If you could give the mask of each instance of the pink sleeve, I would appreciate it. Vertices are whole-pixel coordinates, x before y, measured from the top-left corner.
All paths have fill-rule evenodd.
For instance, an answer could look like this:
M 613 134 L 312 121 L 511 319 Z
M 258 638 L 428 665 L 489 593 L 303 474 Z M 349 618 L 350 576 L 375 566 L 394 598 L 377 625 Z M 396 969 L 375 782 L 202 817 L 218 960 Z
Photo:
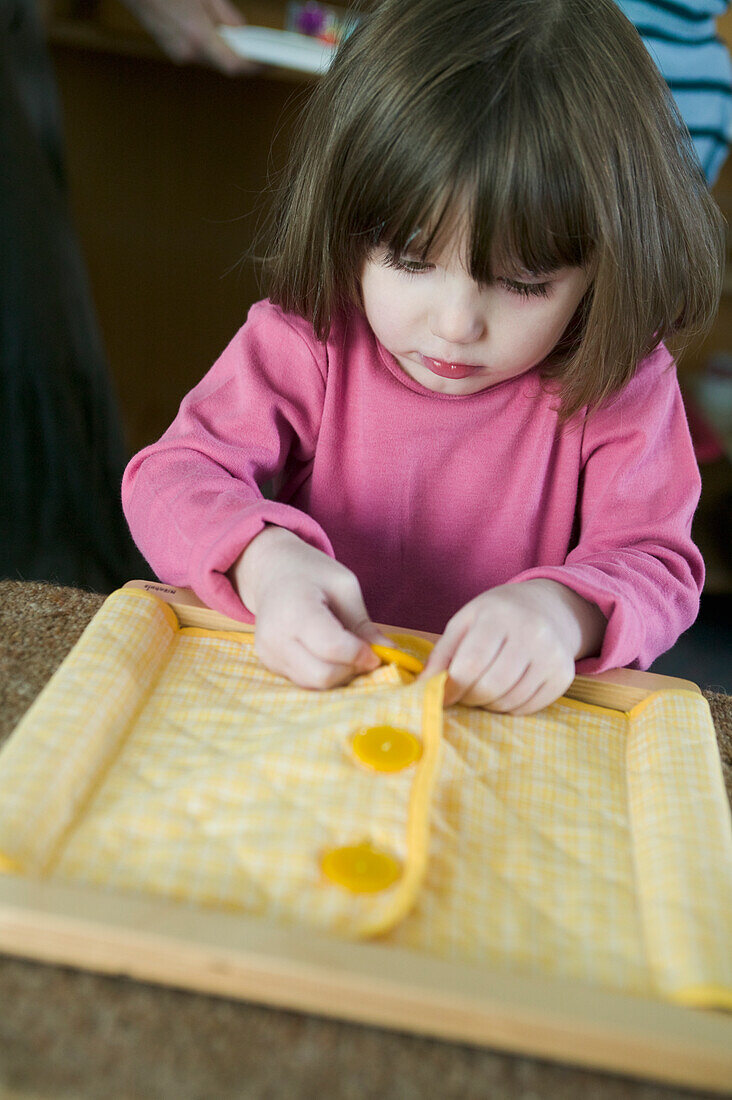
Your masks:
M 583 443 L 583 469 L 580 494 L 578 542 L 562 566 L 532 569 L 512 579 L 517 582 L 539 576 L 556 580 L 598 606 L 609 621 L 600 655 L 577 662 L 578 671 L 586 673 L 627 666 L 646 669 L 692 624 L 697 614 L 704 577 L 703 561 L 690 536 L 692 519 L 699 497 L 701 484 L 673 362 L 665 348 L 661 347 L 642 364 L 627 388 L 616 399 L 586 419 Z
M 281 472 L 293 477 L 311 461 L 321 417 L 325 384 L 325 351 L 268 303 L 259 303 L 251 309 L 247 322 L 201 382 L 185 397 L 175 420 L 159 441 L 136 454 L 125 471 L 122 489 L 123 506 L 134 540 L 160 579 L 169 584 L 191 587 L 206 604 L 244 622 L 253 620 L 225 574 L 244 548 L 269 523 L 285 527 L 332 556 L 332 547 L 323 529 L 306 514 L 285 504 L 264 499 L 259 486 Z

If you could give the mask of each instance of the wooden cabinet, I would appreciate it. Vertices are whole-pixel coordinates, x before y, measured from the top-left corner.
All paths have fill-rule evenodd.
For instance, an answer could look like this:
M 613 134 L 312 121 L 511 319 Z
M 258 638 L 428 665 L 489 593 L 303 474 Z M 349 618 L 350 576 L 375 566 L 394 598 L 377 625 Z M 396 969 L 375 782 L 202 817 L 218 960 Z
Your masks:
M 255 77 L 228 78 L 198 66 L 176 66 L 162 55 L 120 4 L 104 0 L 98 3 L 59 3 L 49 6 L 49 34 L 64 110 L 72 202 L 131 451 L 158 437 L 174 416 L 182 396 L 205 372 L 244 320 L 250 304 L 261 296 L 252 259 L 256 226 L 266 208 L 265 185 L 283 163 L 295 115 L 313 82 L 282 71 L 268 70 Z M 260 2 L 240 5 L 251 22 L 283 27 L 285 3 Z

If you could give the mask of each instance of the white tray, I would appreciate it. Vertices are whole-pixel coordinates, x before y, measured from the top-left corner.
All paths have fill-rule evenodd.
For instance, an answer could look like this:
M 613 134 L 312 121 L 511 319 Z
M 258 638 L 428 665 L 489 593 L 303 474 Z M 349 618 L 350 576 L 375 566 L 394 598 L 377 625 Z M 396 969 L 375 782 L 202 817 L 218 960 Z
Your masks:
M 312 37 L 292 32 L 251 25 L 235 27 L 221 25 L 217 30 L 230 47 L 241 57 L 266 64 L 311 73 L 319 73 L 326 70 L 335 52 L 335 47 Z

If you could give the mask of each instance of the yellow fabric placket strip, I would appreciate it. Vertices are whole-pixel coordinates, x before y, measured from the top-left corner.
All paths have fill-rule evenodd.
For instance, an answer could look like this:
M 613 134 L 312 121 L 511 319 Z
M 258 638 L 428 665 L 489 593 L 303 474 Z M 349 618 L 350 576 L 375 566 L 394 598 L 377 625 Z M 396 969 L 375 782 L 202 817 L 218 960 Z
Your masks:
M 360 930 L 362 935 L 377 935 L 388 931 L 405 917 L 414 904 L 426 870 L 429 850 L 430 822 L 430 807 L 436 778 L 442 739 L 444 690 L 448 672 L 442 672 L 428 681 L 424 690 L 421 730 L 423 742 L 423 755 L 418 765 L 409 801 L 406 844 L 408 855 L 405 871 L 391 907 L 384 910 L 377 921 L 370 923 L 366 920 Z
M 630 712 L 622 711 L 615 708 L 605 707 L 598 704 L 576 700 L 566 696 L 563 696 L 556 700 L 552 706 L 559 706 L 566 707 L 586 713 L 593 713 L 613 717 L 628 718 Z
M 197 637 L 212 638 L 237 641 L 248 646 L 253 645 L 255 636 L 253 631 L 234 631 L 216 630 L 200 627 L 192 627 L 184 626 L 179 628 L 180 634 L 191 637 Z
M 401 632 L 389 633 L 388 637 L 394 642 L 396 647 L 404 649 L 408 651 L 414 650 L 417 657 L 425 664 L 434 647 L 434 643 L 417 635 Z
M 395 648 L 375 644 L 371 644 L 372 651 L 386 663 L 395 663 L 400 667 L 410 672 L 418 674 L 423 670 L 423 663 L 411 654 Z
M 701 984 L 703 985 L 688 986 L 670 993 L 669 997 L 674 1002 L 688 1007 L 732 1011 L 732 989 L 714 984 Z

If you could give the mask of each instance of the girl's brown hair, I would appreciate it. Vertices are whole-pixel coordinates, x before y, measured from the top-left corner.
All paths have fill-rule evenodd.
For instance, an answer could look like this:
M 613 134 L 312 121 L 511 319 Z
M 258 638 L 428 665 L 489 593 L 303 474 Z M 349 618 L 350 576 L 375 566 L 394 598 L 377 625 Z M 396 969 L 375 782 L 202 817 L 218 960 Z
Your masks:
M 635 30 L 611 0 L 380 0 L 364 13 L 310 99 L 284 185 L 266 270 L 270 296 L 276 303 L 309 319 L 324 340 L 335 312 L 358 302 L 362 265 L 379 243 L 400 254 L 418 235 L 424 255 L 458 209 L 469 210 L 469 271 L 478 282 L 490 283 L 497 267 L 544 274 L 563 266 L 587 265 L 594 279 L 574 319 L 542 369 L 543 377 L 557 379 L 564 417 L 621 389 L 656 343 L 676 333 L 705 331 L 714 318 L 721 290 L 724 245 L 723 224 L 669 92 Z

